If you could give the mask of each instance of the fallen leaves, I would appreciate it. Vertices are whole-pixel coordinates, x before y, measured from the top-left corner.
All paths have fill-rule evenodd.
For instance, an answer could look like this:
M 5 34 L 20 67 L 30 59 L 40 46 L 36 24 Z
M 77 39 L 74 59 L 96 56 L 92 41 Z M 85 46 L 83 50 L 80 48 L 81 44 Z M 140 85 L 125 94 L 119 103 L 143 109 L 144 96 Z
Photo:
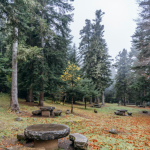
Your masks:
M 25 127 L 34 124 L 56 123 L 69 125 L 71 133 L 80 133 L 86 136 L 88 139 L 91 150 L 99 150 L 104 148 L 109 149 L 115 150 L 126 149 L 132 149 L 139 150 L 150 149 L 150 116 L 146 115 L 138 114 L 138 110 L 136 108 L 132 108 L 134 113 L 133 112 L 133 117 L 123 116 L 117 116 L 113 114 L 113 111 L 119 107 L 113 105 L 109 105 L 109 104 L 105 107 L 98 109 L 97 115 L 93 114 L 93 108 L 89 108 L 89 110 L 80 109 L 84 106 L 76 106 L 75 113 L 73 117 L 64 113 L 62 115 L 62 117 L 52 118 L 35 118 L 28 116 L 22 116 L 25 122 L 17 122 L 17 123 L 13 120 L 16 116 L 16 114 L 10 112 L 5 109 L 9 106 L 9 102 L 6 106 L 7 101 L 3 102 L 0 98 L 0 102 L 7 107 L 2 107 L 1 112 L 0 120 L 4 121 L 5 127 L 0 133 L 0 138 L 1 140 L 0 144 L 0 148 L 6 146 L 12 146 L 10 145 L 3 145 L 5 140 L 1 138 L 3 136 L 7 138 L 15 138 L 17 133 L 22 133 Z M 70 109 L 70 105 L 66 106 L 59 105 L 55 105 L 56 108 L 61 110 L 64 112 L 68 109 Z M 29 106 L 21 105 L 21 109 L 29 112 L 35 108 Z M 119 132 L 117 135 L 111 134 L 108 131 L 113 128 Z M 74 122 L 67 123 L 70 119 Z M 13 129 L 19 129 L 17 131 Z M 128 109 L 128 107 L 125 108 Z

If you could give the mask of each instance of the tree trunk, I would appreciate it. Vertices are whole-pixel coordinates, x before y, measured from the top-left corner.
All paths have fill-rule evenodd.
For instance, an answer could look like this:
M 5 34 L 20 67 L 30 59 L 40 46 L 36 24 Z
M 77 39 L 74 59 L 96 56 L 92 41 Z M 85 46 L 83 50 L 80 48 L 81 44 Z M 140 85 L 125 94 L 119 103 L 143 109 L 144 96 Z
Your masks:
M 72 96 L 71 108 L 71 113 L 73 113 L 73 98 Z
M 97 104 L 99 104 L 99 97 L 97 95 Z
M 41 82 L 40 85 L 41 90 L 40 93 L 39 102 L 39 106 L 43 106 L 44 94 L 44 90 L 43 81 L 44 83 L 43 77 L 40 78 L 42 78 L 40 82 Z M 44 73 L 40 74 L 43 75 L 43 74 Z
M 43 106 L 44 94 L 44 92 L 40 92 L 39 102 L 39 106 Z
M 84 101 L 84 96 L 83 98 L 83 103 Z
M 41 88 L 39 102 L 39 106 L 43 106 L 44 94 L 44 81 L 43 77 L 44 73 L 43 71 L 44 59 L 44 50 L 43 52 L 44 46 L 44 39 L 42 35 L 41 38 L 41 46 L 43 49 L 42 50 L 42 54 L 43 58 L 42 59 L 42 63 L 41 76 L 41 82 L 40 80 L 41 84 L 40 82 L 40 88 Z M 42 19 L 44 19 L 44 14 L 42 11 Z M 44 2 L 43 1 L 43 3 L 44 3 Z
M 97 97 L 95 97 L 94 103 L 98 102 L 97 101 Z
M 144 100 L 145 98 L 145 86 L 144 88 Z M 143 101 L 143 107 L 145 107 L 145 101 Z
M 14 27 L 14 33 L 15 37 L 13 42 L 12 55 L 12 71 L 13 69 L 12 73 L 12 77 L 11 90 L 11 96 L 10 107 L 12 111 L 20 112 L 18 101 L 18 95 L 17 80 L 17 56 L 18 42 L 18 38 L 17 40 L 18 34 L 18 28 L 16 27 Z
M 90 100 L 89 104 L 92 104 L 92 98 L 90 98 Z
M 142 92 L 140 90 L 140 100 L 142 97 Z M 142 101 L 141 99 L 140 105 L 142 105 Z
M 95 104 L 99 104 L 99 97 L 97 97 L 99 96 L 95 97 Z
M 33 95 L 33 89 L 32 88 L 28 90 L 27 94 L 27 98 L 26 102 L 34 102 Z
M 105 105 L 105 102 L 104 91 L 102 93 L 102 105 Z
M 85 110 L 86 108 L 86 97 L 85 99 Z
M 126 98 L 124 94 L 124 106 L 126 106 Z
M 125 99 L 124 97 L 124 106 L 126 106 Z
M 66 98 L 66 94 L 65 92 L 65 97 L 63 103 L 64 106 L 65 104 Z

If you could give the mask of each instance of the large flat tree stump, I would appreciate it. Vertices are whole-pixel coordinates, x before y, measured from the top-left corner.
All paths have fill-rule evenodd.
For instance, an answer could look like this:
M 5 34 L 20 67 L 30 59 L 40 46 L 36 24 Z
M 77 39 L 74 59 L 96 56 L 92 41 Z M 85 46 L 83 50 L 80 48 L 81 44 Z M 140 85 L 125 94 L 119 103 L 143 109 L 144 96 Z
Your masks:
M 33 139 L 34 141 L 34 147 L 37 148 L 43 147 L 47 150 L 57 150 L 58 148 L 58 139 L 68 136 L 68 135 L 70 132 L 70 130 L 68 126 L 60 124 L 35 124 L 37 125 L 32 125 L 27 127 L 24 131 L 25 136 L 29 139 Z

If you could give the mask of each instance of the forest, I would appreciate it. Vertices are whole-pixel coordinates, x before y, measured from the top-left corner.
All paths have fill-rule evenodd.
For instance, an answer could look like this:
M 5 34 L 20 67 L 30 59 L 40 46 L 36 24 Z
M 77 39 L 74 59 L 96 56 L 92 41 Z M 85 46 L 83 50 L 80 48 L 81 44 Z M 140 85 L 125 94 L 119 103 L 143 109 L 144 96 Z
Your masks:
M 30 0 L 2 0 L 0 3 L 0 89 L 1 93 L 7 93 L 11 95 L 11 99 L 10 106 L 12 111 L 19 111 L 18 97 L 26 99 L 27 102 L 31 102 L 38 101 L 40 106 L 43 106 L 43 101 L 47 98 L 51 99 L 54 101 L 74 103 L 79 100 L 91 103 L 92 102 L 97 103 L 101 102 L 105 106 L 105 102 L 112 103 L 121 103 L 124 105 L 132 103 L 139 105 L 149 105 L 150 98 L 149 85 L 149 50 L 149 8 L 150 6 L 149 1 L 140 1 L 139 6 L 140 10 L 139 17 L 136 21 L 137 23 L 137 27 L 132 38 L 132 46 L 130 50 L 124 49 L 120 51 L 115 60 L 111 58 L 104 35 L 105 30 L 102 21 L 103 15 L 105 18 L 105 13 L 100 9 L 95 11 L 95 17 L 93 20 L 85 19 L 85 25 L 80 31 L 80 42 L 78 48 L 72 41 L 73 37 L 71 34 L 70 24 L 73 20 L 73 12 L 74 8 L 72 4 L 74 0 L 44 0 L 40 1 Z
M 0 0 L 0 150 L 72 150 L 76 149 L 93 150 L 128 150 L 150 149 L 150 130 L 149 126 L 150 122 L 150 28 L 150 0 L 135 0 L 139 8 L 138 18 L 136 18 L 136 28 L 132 37 L 132 45 L 130 49 L 127 49 L 125 44 L 114 60 L 111 55 L 110 57 L 108 44 L 105 38 L 105 25 L 103 21 L 105 14 L 101 8 L 97 9 L 93 15 L 93 19 L 86 18 L 84 21 L 84 26 L 79 30 L 80 38 L 79 46 L 76 46 L 71 30 L 71 25 L 74 21 L 74 0 Z

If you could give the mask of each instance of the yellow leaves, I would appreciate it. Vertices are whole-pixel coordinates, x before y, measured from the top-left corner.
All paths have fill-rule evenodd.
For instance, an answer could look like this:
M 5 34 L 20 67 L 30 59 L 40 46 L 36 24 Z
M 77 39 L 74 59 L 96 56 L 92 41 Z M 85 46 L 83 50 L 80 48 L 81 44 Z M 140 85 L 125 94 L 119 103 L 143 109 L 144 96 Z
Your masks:
M 77 80 L 80 80 L 81 79 L 79 75 L 77 78 Z
M 69 73 L 65 71 L 64 74 L 67 75 Z
M 64 81 L 69 81 L 76 82 L 80 80 L 80 75 L 77 75 L 77 73 L 80 69 L 77 65 L 73 64 L 72 65 L 69 61 L 68 63 L 68 67 L 67 67 L 65 71 L 64 69 L 64 73 L 63 76 L 62 74 L 60 78 Z M 72 83 L 71 84 L 72 86 Z

